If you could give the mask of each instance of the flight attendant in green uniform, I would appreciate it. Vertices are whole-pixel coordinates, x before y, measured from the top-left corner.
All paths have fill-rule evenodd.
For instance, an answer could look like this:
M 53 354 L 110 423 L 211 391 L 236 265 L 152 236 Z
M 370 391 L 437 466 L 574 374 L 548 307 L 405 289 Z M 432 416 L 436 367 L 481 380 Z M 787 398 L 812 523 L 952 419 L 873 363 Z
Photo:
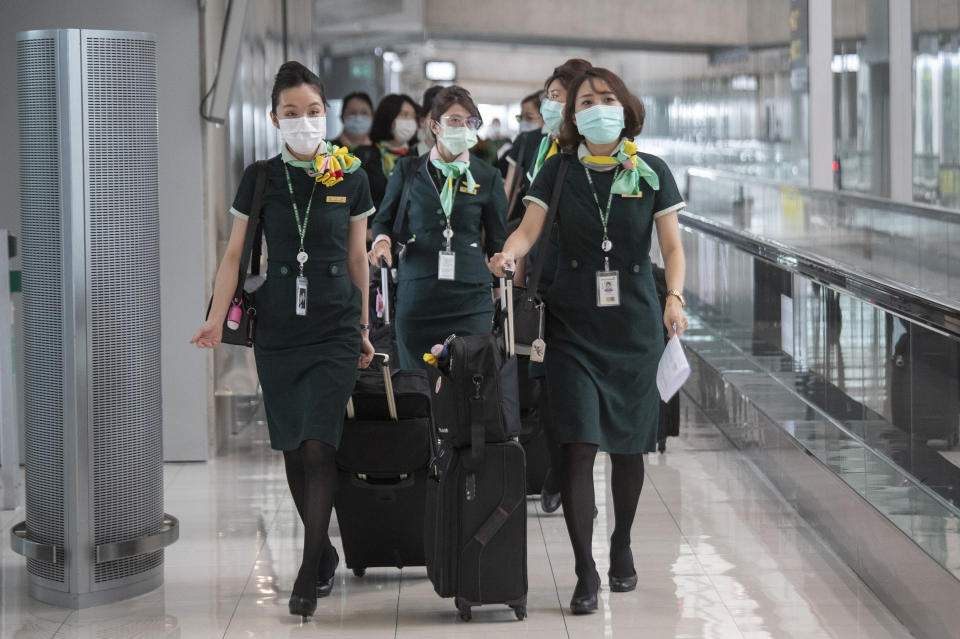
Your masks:
M 405 180 L 409 171 L 418 171 L 411 185 L 407 218 L 412 237 L 400 255 L 396 317 L 396 331 L 401 368 L 424 366 L 423 355 L 451 334 L 466 335 L 487 333 L 492 329 L 493 306 L 491 296 L 492 279 L 485 257 L 500 251 L 505 237 L 504 222 L 506 203 L 502 178 L 494 167 L 469 155 L 469 149 L 477 143 L 477 130 L 481 123 L 479 112 L 469 93 L 461 87 L 451 86 L 440 91 L 434 99 L 431 111 L 431 128 L 437 142 L 426 158 L 407 158 L 399 160 L 373 224 L 374 242 L 370 255 L 371 264 L 378 264 L 381 257 L 391 262 L 391 237 Z
M 305 528 L 303 558 L 289 603 L 290 613 L 305 617 L 314 613 L 318 598 L 330 594 L 339 558 L 329 539 L 328 529 L 337 478 L 334 458 L 341 436 L 345 407 L 356 380 L 356 368 L 368 366 L 374 353 L 367 336 L 367 292 L 368 270 L 365 245 L 366 218 L 374 212 L 366 177 L 355 158 L 325 142 L 325 99 L 320 78 L 298 62 L 287 62 L 279 69 L 273 86 L 271 119 L 285 141 L 281 154 L 268 160 L 261 216 L 269 255 L 266 283 L 256 292 L 257 314 L 254 354 L 263 395 L 272 448 L 283 451 L 288 484 Z M 222 328 L 235 288 L 257 171 L 255 164 L 245 170 L 231 209 L 234 219 L 228 246 L 218 272 L 209 317 L 190 342 L 211 349 L 221 342 Z
M 541 129 L 526 134 L 526 141 L 519 141 L 508 155 L 517 149 L 506 184 L 515 184 L 519 196 L 526 191 L 548 158 L 556 154 L 560 150 L 559 133 L 567 96 L 567 88 L 592 65 L 587 60 L 574 58 L 555 68 L 553 72 L 545 81 L 540 110 L 544 123 Z M 541 509 L 548 514 L 560 508 L 561 500 L 560 469 L 562 460 L 559 447 L 556 443 L 549 418 L 549 391 L 542 363 L 529 362 L 529 377 L 542 380 L 538 408 L 542 428 L 545 433 L 551 466 L 545 477 L 541 492 Z M 556 269 L 558 249 L 555 234 L 552 232 L 539 287 L 541 294 L 546 297 Z M 516 270 L 516 284 L 522 286 L 526 283 L 527 260 L 519 259 Z M 535 245 L 527 259 L 532 264 L 540 247 Z M 523 147 L 523 153 L 519 153 L 519 147 Z M 524 206 L 521 201 L 517 206 Z
M 682 292 L 685 270 L 677 213 L 684 205 L 668 166 L 654 155 L 638 153 L 632 140 L 642 129 L 644 114 L 642 102 L 628 91 L 620 78 L 609 70 L 592 68 L 570 86 L 568 95 L 572 99 L 561 130 L 561 143 L 577 150 L 566 171 L 557 217 L 560 247 L 558 268 L 548 299 L 545 365 L 550 394 L 554 435 L 562 445 L 563 467 L 562 490 L 563 510 L 575 557 L 577 582 L 570 605 L 574 615 L 595 612 L 600 581 L 592 554 L 593 466 L 598 449 L 610 453 L 615 526 L 610 542 L 609 586 L 614 593 L 634 590 L 637 582 L 629 538 L 644 478 L 643 454 L 656 450 L 659 400 L 655 377 L 663 346 L 661 321 L 671 334 L 686 330 Z M 501 273 L 529 250 L 542 229 L 561 158 L 548 159 L 525 198 L 528 208 L 522 224 L 491 262 L 492 271 Z M 652 229 L 655 224 L 665 262 L 669 301 L 661 316 L 649 258 Z

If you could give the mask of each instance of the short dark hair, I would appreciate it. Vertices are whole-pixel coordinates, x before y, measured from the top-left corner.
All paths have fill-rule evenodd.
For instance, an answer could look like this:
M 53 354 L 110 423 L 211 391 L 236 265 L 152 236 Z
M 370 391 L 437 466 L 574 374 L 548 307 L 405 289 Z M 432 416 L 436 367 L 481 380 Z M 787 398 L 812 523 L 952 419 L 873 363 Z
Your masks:
M 403 94 L 391 94 L 384 97 L 380 102 L 374 114 L 370 134 L 370 139 L 374 144 L 393 139 L 394 134 L 392 128 L 394 122 L 401 111 L 405 102 L 413 107 L 415 113 L 419 113 L 419 107 L 410 96 Z
M 444 87 L 440 85 L 434 85 L 425 90 L 423 95 L 421 109 L 419 116 L 420 118 L 429 117 L 433 101 L 437 95 Z
M 433 120 L 439 122 L 441 116 L 455 104 L 462 106 L 474 117 L 480 118 L 480 112 L 471 95 L 468 90 L 460 86 L 452 85 L 441 90 L 435 97 L 432 104 L 430 113 Z
M 342 99 L 341 106 L 341 113 L 346 109 L 347 105 L 351 100 L 357 99 L 366 103 L 370 107 L 371 113 L 374 109 L 374 105 L 372 99 L 366 92 L 360 91 L 355 91 L 348 94 Z
M 642 130 L 645 117 L 645 108 L 641 100 L 629 90 L 619 76 L 607 69 L 594 67 L 589 69 L 571 83 L 568 87 L 568 108 L 565 108 L 559 137 L 561 145 L 566 148 L 572 148 L 578 145 L 584 138 L 578 130 L 574 119 L 576 108 L 576 96 L 584 83 L 589 82 L 591 87 L 595 89 L 595 80 L 602 80 L 616 96 L 624 109 L 624 128 L 621 132 L 621 137 L 632 138 L 636 137 Z
M 315 89 L 326 107 L 325 89 L 319 77 L 308 68 L 299 62 L 295 61 L 289 61 L 282 64 L 276 75 L 271 95 L 272 110 L 275 114 L 282 91 L 306 84 Z
M 521 107 L 525 104 L 529 103 L 533 103 L 535 105 L 535 109 L 539 111 L 541 104 L 541 98 L 542 92 L 536 92 L 524 97 L 521 101 Z
M 555 81 L 559 81 L 561 85 L 569 91 L 570 87 L 574 80 L 593 67 L 591 63 L 585 59 L 573 58 L 566 61 L 561 65 L 555 68 L 552 74 L 548 77 L 543 86 L 543 90 L 547 91 L 550 85 Z

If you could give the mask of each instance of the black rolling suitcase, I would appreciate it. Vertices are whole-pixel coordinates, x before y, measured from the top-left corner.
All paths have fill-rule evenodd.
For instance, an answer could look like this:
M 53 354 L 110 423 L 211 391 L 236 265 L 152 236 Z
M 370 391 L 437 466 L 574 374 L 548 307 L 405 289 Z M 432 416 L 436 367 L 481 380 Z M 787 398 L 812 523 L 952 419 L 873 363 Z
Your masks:
M 432 480 L 428 481 L 425 547 L 428 575 L 440 597 L 454 597 L 461 620 L 470 621 L 473 607 L 488 604 L 507 604 L 519 620 L 526 618 L 527 580 L 526 520 L 526 476 L 524 448 L 514 439 L 519 421 L 511 320 L 513 313 L 508 313 L 504 344 L 506 353 L 493 354 L 484 349 L 484 359 L 474 365 L 453 361 L 447 375 L 437 370 L 435 394 L 445 393 L 448 410 L 444 419 L 459 419 L 460 425 L 446 423 L 447 437 L 441 440 L 432 465 Z M 451 389 L 463 389 L 457 410 L 449 410 Z M 505 368 L 508 374 L 497 377 L 497 384 L 485 384 L 484 379 Z M 438 412 L 437 427 L 444 424 Z M 451 353 L 462 353 L 462 349 L 451 348 Z M 477 344 L 472 338 L 458 338 Z M 470 372 L 475 368 L 489 373 Z
M 388 358 L 378 353 L 372 368 L 382 369 L 361 371 L 355 390 L 348 405 L 341 444 L 337 454 L 339 482 L 335 505 L 347 567 L 362 577 L 368 567 L 398 567 L 425 565 L 423 520 L 428 469 L 432 454 L 431 435 L 433 429 L 431 413 L 429 382 L 424 371 L 400 370 L 391 373 Z

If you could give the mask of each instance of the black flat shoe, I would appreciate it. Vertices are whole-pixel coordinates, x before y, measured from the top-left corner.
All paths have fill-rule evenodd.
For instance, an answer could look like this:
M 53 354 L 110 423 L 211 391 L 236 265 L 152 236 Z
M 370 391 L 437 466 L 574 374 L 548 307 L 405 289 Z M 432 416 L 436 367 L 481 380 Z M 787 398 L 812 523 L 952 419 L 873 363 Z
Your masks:
M 325 574 L 321 574 L 316 585 L 316 596 L 318 599 L 326 597 L 331 594 L 335 579 L 336 570 L 339 564 L 340 558 L 335 548 L 331 545 L 330 550 L 333 554 L 332 568 Z
M 609 585 L 611 592 L 629 592 L 636 589 L 638 582 L 638 577 L 636 573 L 629 577 L 616 577 L 608 573 Z
M 594 580 L 597 585 L 593 588 L 587 587 L 582 587 L 579 580 L 570 603 L 570 610 L 573 615 L 583 615 L 590 614 L 597 611 L 598 606 L 599 576 L 594 572 Z

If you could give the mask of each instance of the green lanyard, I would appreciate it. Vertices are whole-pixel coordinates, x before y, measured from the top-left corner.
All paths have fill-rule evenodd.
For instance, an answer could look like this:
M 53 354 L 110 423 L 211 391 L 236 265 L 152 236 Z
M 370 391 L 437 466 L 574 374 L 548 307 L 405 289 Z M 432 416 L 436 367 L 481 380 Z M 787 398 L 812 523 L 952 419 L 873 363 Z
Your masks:
M 603 239 L 601 244 L 601 248 L 604 253 L 605 266 L 605 270 L 609 271 L 609 253 L 612 248 L 612 243 L 609 239 L 608 234 L 608 222 L 612 205 L 613 193 L 612 185 L 608 198 L 605 211 L 600 205 L 599 198 L 588 167 L 584 166 L 585 171 L 589 185 L 599 213 L 603 231 Z M 614 183 L 622 170 L 618 167 L 614 174 L 613 179 Z
M 302 223 L 297 205 L 295 200 L 292 182 L 286 164 L 284 164 L 284 170 L 292 206 L 295 216 L 300 241 L 299 246 L 299 251 L 297 255 L 297 259 L 299 266 L 300 274 L 303 274 L 304 265 L 308 259 L 308 255 L 305 251 L 304 244 L 304 240 L 308 222 L 312 206 L 312 201 L 316 186 L 316 180 L 314 182 L 308 202 L 305 216 Z

